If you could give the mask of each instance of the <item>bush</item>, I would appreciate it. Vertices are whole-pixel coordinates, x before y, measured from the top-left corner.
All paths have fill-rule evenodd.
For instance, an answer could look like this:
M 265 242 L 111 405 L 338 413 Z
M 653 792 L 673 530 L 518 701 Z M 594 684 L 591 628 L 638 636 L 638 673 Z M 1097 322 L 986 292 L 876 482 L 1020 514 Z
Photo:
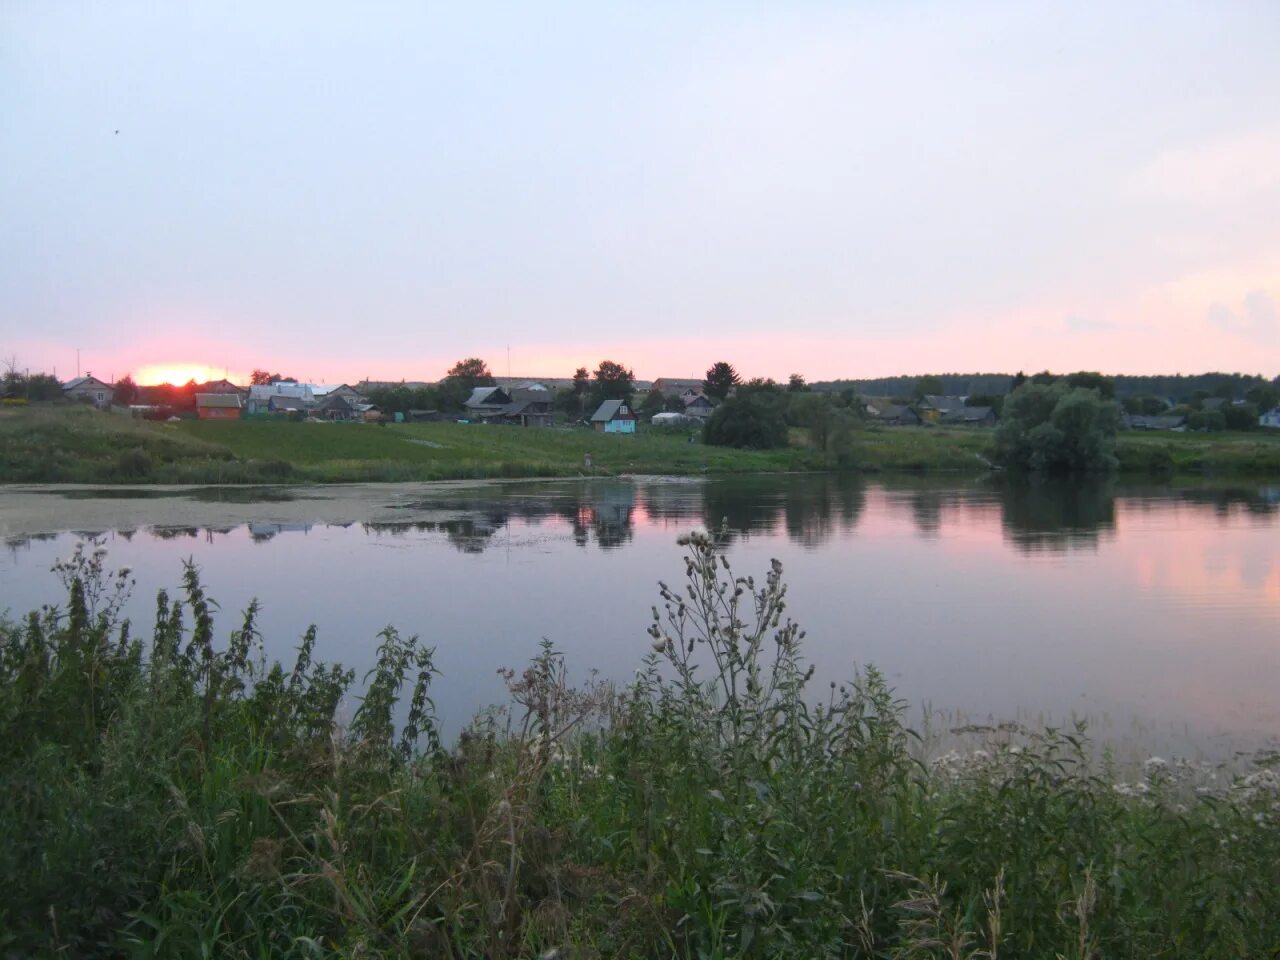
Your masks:
M 788 428 L 782 413 L 767 397 L 752 393 L 725 401 L 715 410 L 704 427 L 704 441 L 710 445 L 754 449 L 773 449 L 786 447 L 788 443 Z
M 1119 420 L 1119 408 L 1115 402 L 1103 399 L 1096 390 L 1071 387 L 1061 382 L 1046 384 L 1031 382 L 1023 385 L 1009 395 L 1004 407 L 1004 415 L 996 434 L 997 458 L 1004 466 L 1041 473 L 1084 472 L 1111 470 L 1116 467 L 1115 438 Z
M 133 448 L 120 453 L 117 459 L 117 472 L 123 479 L 141 479 L 150 475 L 153 468 L 153 461 L 149 454 L 140 448 Z

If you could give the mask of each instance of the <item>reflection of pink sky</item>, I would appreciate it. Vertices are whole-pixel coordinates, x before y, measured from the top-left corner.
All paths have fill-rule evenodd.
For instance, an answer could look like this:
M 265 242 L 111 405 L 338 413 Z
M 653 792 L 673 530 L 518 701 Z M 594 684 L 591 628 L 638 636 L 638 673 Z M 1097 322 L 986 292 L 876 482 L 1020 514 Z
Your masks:
M 1115 506 L 1115 528 L 1098 530 L 1096 544 L 1082 540 L 1058 550 L 1030 551 L 1025 557 L 1040 569 L 1044 577 L 1056 577 L 1053 560 L 1083 550 L 1096 554 L 1114 588 L 1164 592 L 1188 598 L 1211 597 L 1220 605 L 1238 601 L 1264 602 L 1280 606 L 1280 563 L 1271 551 L 1256 551 L 1258 538 L 1275 536 L 1273 526 L 1261 526 L 1241 511 L 1220 518 L 1212 506 L 1162 501 L 1156 511 L 1118 497 Z M 941 553 L 978 562 L 1016 550 L 1002 526 L 999 503 L 960 500 L 940 505 L 938 529 L 932 534 Z M 880 539 L 918 533 L 908 494 L 888 494 L 881 488 L 871 488 L 867 495 L 867 507 L 858 524 L 858 533 Z M 1176 532 L 1177 549 L 1170 549 L 1167 536 L 1141 536 L 1135 534 L 1150 531 Z

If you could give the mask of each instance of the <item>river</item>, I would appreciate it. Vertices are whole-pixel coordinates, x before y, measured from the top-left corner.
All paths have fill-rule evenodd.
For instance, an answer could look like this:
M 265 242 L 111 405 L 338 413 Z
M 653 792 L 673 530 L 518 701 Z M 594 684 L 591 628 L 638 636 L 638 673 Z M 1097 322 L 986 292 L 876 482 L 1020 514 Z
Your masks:
M 129 566 L 137 583 L 127 611 L 145 634 L 158 588 L 176 588 L 185 558 L 197 563 L 207 590 L 221 605 L 219 631 L 225 638 L 250 598 L 261 598 L 267 654 L 287 659 L 309 623 L 319 625 L 317 656 L 366 670 L 383 626 L 418 634 L 437 649 L 436 705 L 450 728 L 504 695 L 497 668 L 525 664 L 544 636 L 566 653 L 575 674 L 628 679 L 648 649 L 647 626 L 659 579 L 677 583 L 684 570 L 677 534 L 695 527 L 726 530 L 726 552 L 737 574 L 762 574 L 773 557 L 783 562 L 792 616 L 802 624 L 820 687 L 872 662 L 910 705 L 912 722 L 937 726 L 1010 721 L 1062 723 L 1083 716 L 1104 740 L 1214 756 L 1280 739 L 1280 485 L 1209 483 L 1135 487 L 1109 483 L 1001 484 L 989 481 L 875 480 L 813 475 L 692 481 L 658 479 L 294 488 L 0 488 L 0 608 L 13 617 L 62 595 L 50 566 L 90 536 L 106 545 L 108 567 Z

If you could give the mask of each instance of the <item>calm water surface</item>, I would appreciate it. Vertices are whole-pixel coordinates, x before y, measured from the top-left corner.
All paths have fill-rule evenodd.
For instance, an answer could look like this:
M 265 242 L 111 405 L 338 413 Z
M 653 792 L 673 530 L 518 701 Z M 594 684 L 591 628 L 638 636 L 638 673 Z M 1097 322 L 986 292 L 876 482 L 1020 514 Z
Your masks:
M 438 647 L 437 707 L 452 727 L 503 695 L 496 668 L 523 664 L 546 636 L 584 676 L 589 668 L 620 680 L 631 676 L 647 649 L 646 629 L 659 578 L 674 583 L 684 575 L 679 532 L 726 523 L 735 572 L 761 574 L 772 557 L 783 561 L 793 616 L 808 630 L 807 649 L 821 680 L 849 678 L 858 664 L 876 663 L 920 716 L 925 704 L 952 721 L 1089 718 L 1105 736 L 1211 754 L 1280 737 L 1280 485 L 1133 488 L 1105 484 L 1013 486 L 885 482 L 810 476 L 696 482 L 630 481 L 546 482 L 455 488 L 388 486 L 374 493 L 376 519 L 349 520 L 335 488 L 259 493 L 37 491 L 62 506 L 39 530 L 21 522 L 25 500 L 0 489 L 0 530 L 13 531 L 0 558 L 0 609 L 15 615 L 61 596 L 50 566 L 89 533 L 104 539 L 111 567 L 129 565 L 138 580 L 129 613 L 148 626 L 156 589 L 176 587 L 184 558 L 193 558 L 222 610 L 223 636 L 252 597 L 261 597 L 268 654 L 287 659 L 308 623 L 320 625 L 318 656 L 367 669 L 379 630 L 390 623 Z M 187 503 L 189 522 L 139 523 L 164 497 Z M 109 522 L 128 505 L 128 524 Z

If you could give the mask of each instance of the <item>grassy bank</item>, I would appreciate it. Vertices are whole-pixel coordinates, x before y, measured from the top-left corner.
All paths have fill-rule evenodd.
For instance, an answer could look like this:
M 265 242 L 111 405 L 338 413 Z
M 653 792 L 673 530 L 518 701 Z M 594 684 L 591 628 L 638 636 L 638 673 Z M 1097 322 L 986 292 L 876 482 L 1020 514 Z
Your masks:
M 828 459 L 810 446 L 806 430 L 793 430 L 789 448 L 771 451 L 735 450 L 688 442 L 688 435 L 645 431 L 635 436 L 604 435 L 583 429 L 533 429 L 441 423 L 376 426 L 265 421 L 150 423 L 80 407 L 53 404 L 0 410 L 0 482 L 167 483 L 359 482 L 629 474 L 709 475 L 820 470 L 828 467 Z M 1280 476 L 1280 430 L 1241 434 L 1125 433 L 1117 441 L 1121 471 L 1132 474 L 1165 475 L 1180 473 Z M 855 432 L 852 462 L 864 472 L 941 472 L 982 473 L 991 469 L 990 431 L 934 428 L 866 429 Z M 583 462 L 588 454 L 593 462 L 589 472 Z
M 736 579 L 705 538 L 692 539 L 685 590 L 663 589 L 647 636 L 637 627 L 637 682 L 627 690 L 568 686 L 564 662 L 547 646 L 524 668 L 507 673 L 510 704 L 477 720 L 453 746 L 439 743 L 431 707 L 431 650 L 389 629 L 353 712 L 340 706 L 353 675 L 312 661 L 309 631 L 293 667 L 263 664 L 252 608 L 224 643 L 215 641 L 214 607 L 189 568 L 183 597 L 160 597 L 154 630 L 144 647 L 117 618 L 123 578 L 105 573 L 101 555 L 82 556 L 60 569 L 68 588 L 67 606 L 0 629 L 0 950 L 9 956 L 270 957 L 950 957 L 1268 957 L 1280 941 L 1280 822 L 1274 766 L 1197 791 L 1188 766 L 1151 760 L 1135 783 L 1094 765 L 1078 732 L 1041 731 L 1010 744 L 922 765 L 894 697 L 872 670 L 839 689 L 808 690 L 799 629 L 784 619 L 785 589 L 777 564 L 759 581 Z

